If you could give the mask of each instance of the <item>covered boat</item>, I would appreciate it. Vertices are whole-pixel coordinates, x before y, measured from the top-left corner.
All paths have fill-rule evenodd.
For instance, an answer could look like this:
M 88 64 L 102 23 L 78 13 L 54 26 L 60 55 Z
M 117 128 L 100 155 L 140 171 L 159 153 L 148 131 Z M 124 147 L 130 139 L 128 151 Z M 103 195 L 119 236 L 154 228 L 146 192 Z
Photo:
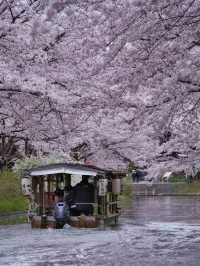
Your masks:
M 118 197 L 122 191 L 122 184 L 121 180 L 125 173 L 118 171 L 112 171 L 99 168 L 91 165 L 71 164 L 64 163 L 66 164 L 53 164 L 31 169 L 26 176 L 22 178 L 22 190 L 29 200 L 29 210 L 28 215 L 33 229 L 34 228 L 61 228 L 66 224 L 76 227 L 94 228 L 99 226 L 103 227 L 107 225 L 117 225 L 120 212 L 118 204 Z

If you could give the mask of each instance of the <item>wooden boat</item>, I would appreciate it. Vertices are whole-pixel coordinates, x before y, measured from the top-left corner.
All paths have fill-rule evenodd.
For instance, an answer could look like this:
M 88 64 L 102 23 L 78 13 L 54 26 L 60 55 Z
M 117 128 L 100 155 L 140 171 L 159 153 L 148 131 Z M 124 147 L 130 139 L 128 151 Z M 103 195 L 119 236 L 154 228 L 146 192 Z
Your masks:
M 29 210 L 28 215 L 32 228 L 61 228 L 66 224 L 80 228 L 87 228 L 104 227 L 108 225 L 117 225 L 120 212 L 118 204 L 118 197 L 122 190 L 122 177 L 126 174 L 118 171 L 111 171 L 99 168 L 91 165 L 71 164 L 65 164 L 53 164 L 31 169 L 26 176 L 22 178 L 22 190 L 29 200 Z M 82 179 L 78 184 L 74 185 L 77 178 Z

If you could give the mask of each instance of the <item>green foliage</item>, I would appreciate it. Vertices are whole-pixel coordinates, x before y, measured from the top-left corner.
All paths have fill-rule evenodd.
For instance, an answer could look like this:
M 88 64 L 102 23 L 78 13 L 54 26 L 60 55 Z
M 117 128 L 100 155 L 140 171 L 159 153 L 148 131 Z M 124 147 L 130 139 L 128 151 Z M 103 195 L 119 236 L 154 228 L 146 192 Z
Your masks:
M 132 185 L 132 181 L 131 177 L 127 176 L 124 178 L 123 179 L 123 192 L 121 196 L 120 197 L 120 203 L 122 207 L 123 207 L 130 203 L 130 200 L 132 203 L 133 193 Z
M 186 180 L 185 176 L 173 176 L 169 178 L 168 181 L 170 183 L 182 182 L 186 182 Z
M 128 169 L 129 174 L 130 173 L 134 170 L 136 169 L 136 167 L 132 161 L 130 164 L 129 162 Z
M 15 172 L 7 171 L 3 171 L 5 172 L 0 173 L 0 213 L 6 213 L 16 211 L 24 211 L 27 207 L 27 202 L 24 196 L 22 195 L 21 190 L 21 182 L 19 174 Z

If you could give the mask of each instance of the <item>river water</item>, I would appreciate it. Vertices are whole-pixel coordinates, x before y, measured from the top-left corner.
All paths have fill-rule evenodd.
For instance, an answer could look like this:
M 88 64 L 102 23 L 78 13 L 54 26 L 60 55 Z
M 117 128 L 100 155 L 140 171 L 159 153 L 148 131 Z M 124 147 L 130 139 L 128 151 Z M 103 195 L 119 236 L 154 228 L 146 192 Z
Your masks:
M 28 224 L 17 225 L 13 226 L 0 226 L 0 266 L 26 266 L 89 265 L 125 265 L 141 266 L 145 265 L 152 266 L 169 266 L 174 265 L 179 266 L 196 266 L 200 265 L 200 198 L 196 197 L 140 197 L 134 198 L 123 212 L 119 226 L 115 228 L 103 230 L 97 229 L 84 229 L 66 228 L 62 230 L 37 230 L 39 229 L 32 230 Z

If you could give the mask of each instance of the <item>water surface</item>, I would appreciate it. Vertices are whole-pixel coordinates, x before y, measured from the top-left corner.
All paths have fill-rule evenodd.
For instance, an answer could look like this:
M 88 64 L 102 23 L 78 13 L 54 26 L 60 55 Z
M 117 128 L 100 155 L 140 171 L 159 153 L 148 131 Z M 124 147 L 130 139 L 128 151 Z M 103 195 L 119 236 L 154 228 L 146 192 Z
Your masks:
M 140 197 L 134 199 L 128 208 L 124 210 L 118 227 L 104 230 L 94 229 L 83 229 L 67 228 L 63 230 L 32 230 L 29 225 L 0 226 L 0 265 L 25 266 L 87 265 L 130 265 L 141 266 L 145 265 L 152 266 L 169 266 L 173 265 L 188 266 L 196 266 L 200 265 L 200 202 L 199 198 L 171 197 Z

